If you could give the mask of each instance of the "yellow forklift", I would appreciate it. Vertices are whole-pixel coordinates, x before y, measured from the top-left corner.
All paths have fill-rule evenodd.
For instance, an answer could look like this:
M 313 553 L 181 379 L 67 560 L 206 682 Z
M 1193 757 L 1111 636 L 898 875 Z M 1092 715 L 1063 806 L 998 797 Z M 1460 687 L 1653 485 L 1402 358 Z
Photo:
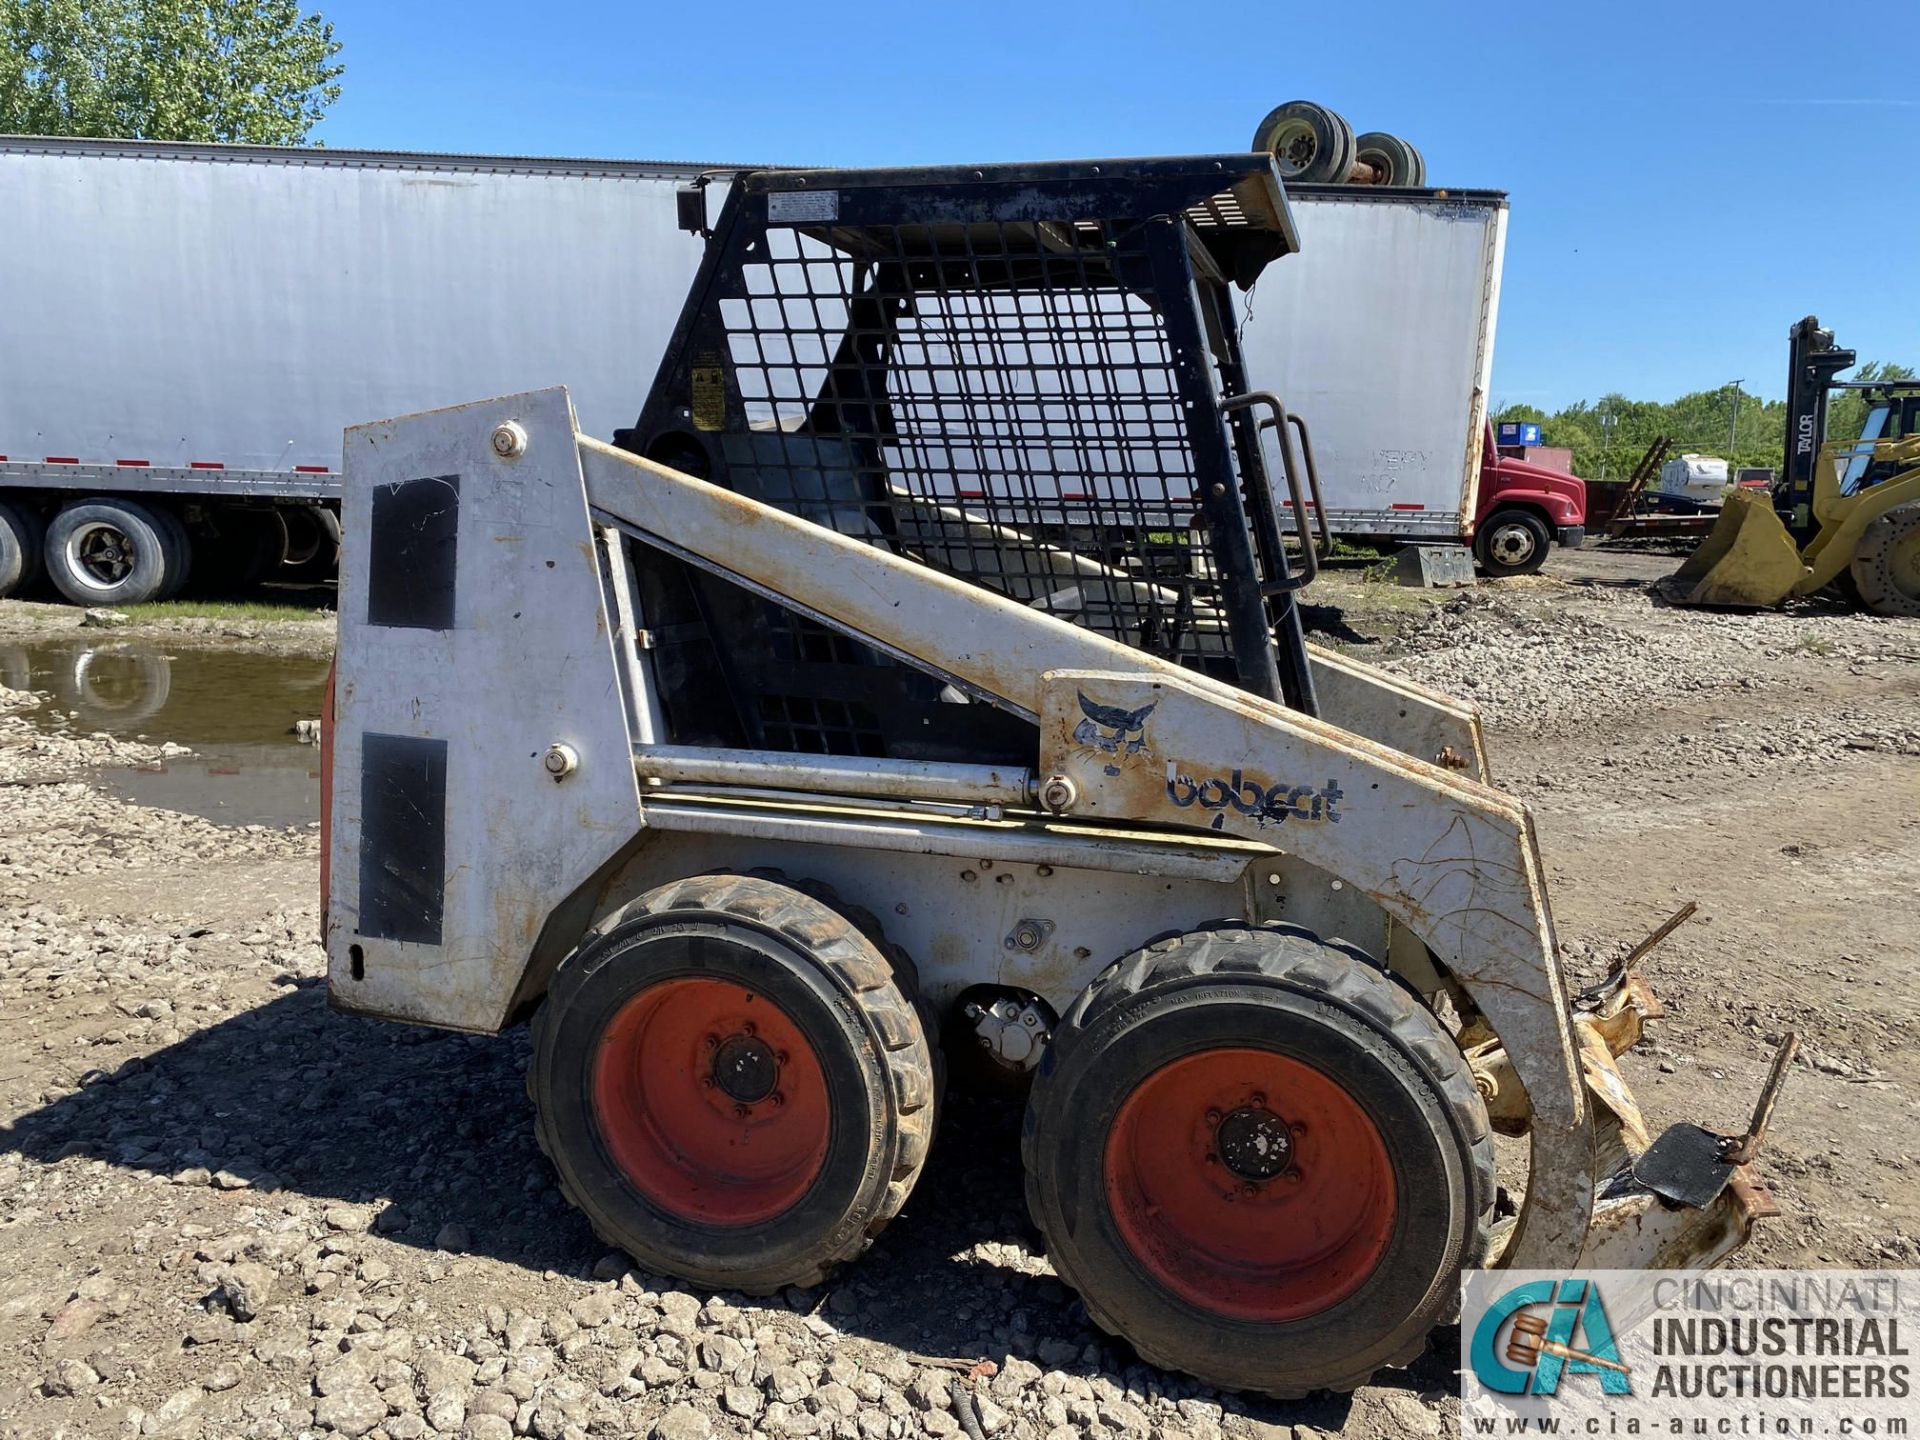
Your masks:
M 1920 617 L 1920 379 L 1838 382 L 1833 377 L 1855 365 L 1855 351 L 1834 347 L 1833 334 L 1810 315 L 1791 330 L 1785 467 L 1773 491 L 1735 491 L 1729 495 L 1712 532 L 1669 581 L 1668 592 L 1680 604 L 1763 609 L 1831 587 L 1865 609 L 1888 616 Z M 1869 404 L 1859 439 L 1846 443 L 1826 441 L 1829 396 L 1840 390 L 1859 390 Z

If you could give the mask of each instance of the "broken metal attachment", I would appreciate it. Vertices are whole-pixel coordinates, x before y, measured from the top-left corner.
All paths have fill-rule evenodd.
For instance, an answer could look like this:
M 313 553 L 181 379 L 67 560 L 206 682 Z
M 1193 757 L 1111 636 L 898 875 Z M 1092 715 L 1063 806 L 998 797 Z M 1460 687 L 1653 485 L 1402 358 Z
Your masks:
M 1699 1209 L 1711 1204 L 1729 1184 L 1738 1169 L 1757 1157 L 1789 1066 L 1799 1044 L 1799 1035 L 1790 1032 L 1781 1041 L 1746 1134 L 1735 1136 L 1719 1134 L 1691 1124 L 1674 1125 L 1655 1140 L 1633 1165 L 1634 1178 L 1668 1205 Z
M 1736 1166 L 1751 1163 L 1756 1157 L 1764 1141 L 1778 1097 L 1783 1087 L 1788 1069 L 1798 1049 L 1800 1036 L 1795 1032 L 1787 1032 L 1777 1050 L 1768 1078 L 1758 1098 L 1747 1132 L 1740 1137 L 1728 1137 L 1724 1157 L 1727 1163 Z

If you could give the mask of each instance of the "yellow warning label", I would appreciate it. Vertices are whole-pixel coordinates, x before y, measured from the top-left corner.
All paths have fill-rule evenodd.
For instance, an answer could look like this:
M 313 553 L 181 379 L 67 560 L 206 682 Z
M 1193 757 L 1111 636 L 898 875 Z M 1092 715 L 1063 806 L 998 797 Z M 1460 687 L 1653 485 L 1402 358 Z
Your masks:
M 724 429 L 726 422 L 726 390 L 724 372 L 720 365 L 694 365 L 691 371 L 692 415 L 696 428 L 705 431 L 718 431 Z

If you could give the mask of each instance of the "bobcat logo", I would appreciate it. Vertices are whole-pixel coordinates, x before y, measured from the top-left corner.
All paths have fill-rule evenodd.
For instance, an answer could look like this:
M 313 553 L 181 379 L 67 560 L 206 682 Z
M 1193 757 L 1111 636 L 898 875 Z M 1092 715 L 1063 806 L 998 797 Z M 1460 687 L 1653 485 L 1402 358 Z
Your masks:
M 1084 693 L 1078 693 L 1078 701 L 1085 717 L 1074 729 L 1072 737 L 1076 743 L 1093 746 L 1106 753 L 1123 756 L 1139 753 L 1146 748 L 1144 723 L 1159 702 L 1152 702 L 1137 710 L 1101 705 L 1089 700 Z

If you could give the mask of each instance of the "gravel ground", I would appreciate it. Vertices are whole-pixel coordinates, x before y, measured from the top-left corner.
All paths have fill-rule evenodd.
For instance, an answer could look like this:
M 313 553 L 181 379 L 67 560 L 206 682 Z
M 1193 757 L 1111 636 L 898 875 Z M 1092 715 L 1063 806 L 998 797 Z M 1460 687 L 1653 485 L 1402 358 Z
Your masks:
M 12 1039 L 0 1059 L 0 1437 L 506 1437 L 808 1435 L 883 1440 L 960 1435 L 955 1387 L 972 1385 L 986 1433 L 1009 1440 L 1438 1435 L 1453 1432 L 1453 1331 L 1439 1331 L 1426 1358 L 1352 1395 L 1281 1405 L 1221 1394 L 1145 1366 L 1092 1330 L 1041 1254 L 1021 1201 L 1013 1105 L 953 1099 L 916 1196 L 870 1254 L 819 1289 L 762 1300 L 689 1292 L 603 1252 L 562 1199 L 533 1141 L 522 1083 L 525 1037 L 466 1038 L 342 1017 L 327 1011 L 317 933 L 315 832 L 230 827 L 122 802 L 87 780 L 96 767 L 164 763 L 164 745 L 42 733 L 26 712 L 49 701 L 0 690 L 0 998 Z M 1577 556 L 1556 561 L 1557 576 L 1428 599 L 1334 577 L 1314 595 L 1351 649 L 1478 699 L 1488 713 L 1498 778 L 1535 805 L 1568 963 L 1584 978 L 1690 896 L 1704 909 L 1648 967 L 1671 1012 L 1627 1068 L 1655 1126 L 1685 1117 L 1736 1129 L 1784 1027 L 1809 1037 L 1762 1164 L 1786 1208 L 1749 1253 L 1764 1263 L 1920 1265 L 1920 1209 L 1909 1182 L 1916 1140 L 1914 876 L 1920 872 L 1920 627 L 1810 609 L 1774 616 L 1695 615 L 1658 606 L 1643 583 L 1663 566 Z M 0 604 L 0 634 L 59 621 Z

